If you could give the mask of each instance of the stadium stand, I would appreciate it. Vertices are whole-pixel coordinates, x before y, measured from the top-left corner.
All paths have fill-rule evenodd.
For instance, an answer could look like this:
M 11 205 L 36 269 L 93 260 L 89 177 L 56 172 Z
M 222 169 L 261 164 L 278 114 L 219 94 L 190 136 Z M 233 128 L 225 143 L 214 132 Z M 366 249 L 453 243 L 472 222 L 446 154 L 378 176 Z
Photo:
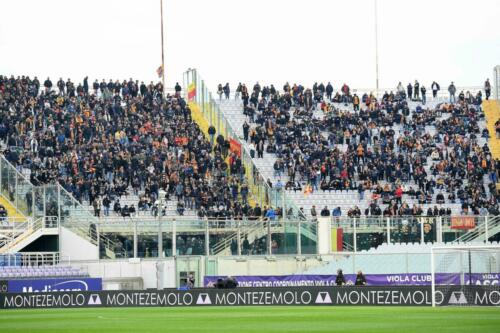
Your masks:
M 496 183 L 498 163 L 492 156 L 488 143 L 489 133 L 481 106 L 482 92 L 460 91 L 455 99 L 456 88 L 453 83 L 448 87 L 450 99 L 437 98 L 433 90 L 433 100 L 422 98 L 426 93 L 417 87 L 418 95 L 410 84 L 406 92 L 400 83 L 395 94 L 386 92 L 378 99 L 369 92 L 357 94 L 346 85 L 336 94 L 330 85 L 315 84 L 312 90 L 299 85 L 286 84 L 281 93 L 273 85 L 261 87 L 257 82 L 251 90 L 240 84 L 235 94 L 242 96 L 234 99 L 220 93 L 219 106 L 254 158 L 254 162 L 271 184 L 285 187 L 287 193 L 309 216 L 317 214 L 326 206 L 325 216 L 391 216 L 422 215 L 433 216 L 498 214 Z
M 46 184 L 57 181 L 80 202 L 85 204 L 99 217 L 113 216 L 132 217 L 137 215 L 154 216 L 158 215 L 224 218 L 251 214 L 245 182 L 238 158 L 228 154 L 227 140 L 219 135 L 213 145 L 204 137 L 197 124 L 192 121 L 189 107 L 180 96 L 181 89 L 178 85 L 174 93 L 163 98 L 161 84 L 146 84 L 131 80 L 125 81 L 94 82 L 90 88 L 86 77 L 82 85 L 60 79 L 54 86 L 50 79 L 45 80 L 42 88 L 37 78 L 0 76 L 0 139 L 4 156 L 28 177 L 34 185 Z M 227 166 L 226 157 L 231 157 L 231 169 Z M 165 198 L 159 198 L 160 189 L 165 191 Z
M 54 277 L 88 277 L 88 274 L 83 272 L 78 268 L 74 268 L 70 266 L 4 266 L 0 266 L 0 278 L 16 279 L 20 278 L 41 277 L 47 278 Z

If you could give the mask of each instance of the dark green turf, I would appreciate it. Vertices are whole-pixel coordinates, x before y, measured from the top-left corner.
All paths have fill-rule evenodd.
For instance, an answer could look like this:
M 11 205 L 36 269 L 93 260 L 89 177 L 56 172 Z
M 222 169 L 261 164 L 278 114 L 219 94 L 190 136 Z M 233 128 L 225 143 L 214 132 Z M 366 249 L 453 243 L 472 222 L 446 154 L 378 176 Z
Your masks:
M 465 307 L 461 308 L 449 307 L 444 308 L 416 307 L 205 307 L 207 308 L 129 308 L 22 310 L 0 310 L 0 332 L 73 332 L 97 332 L 101 333 L 121 332 L 146 332 L 150 333 L 161 332 L 227 332 L 236 333 L 257 332 L 261 333 L 276 332 L 357 332 L 362 333 L 381 332 L 385 333 L 394 332 L 402 333 L 421 332 L 480 333 L 485 332 L 500 333 L 500 308 Z

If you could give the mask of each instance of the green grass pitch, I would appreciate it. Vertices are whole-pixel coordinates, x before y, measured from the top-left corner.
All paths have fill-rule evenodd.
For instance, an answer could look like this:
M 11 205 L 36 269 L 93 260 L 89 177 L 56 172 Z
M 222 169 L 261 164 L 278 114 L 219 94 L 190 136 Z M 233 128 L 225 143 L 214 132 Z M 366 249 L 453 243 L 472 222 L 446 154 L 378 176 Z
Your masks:
M 500 332 L 500 308 L 458 307 L 435 308 L 411 307 L 276 307 L 207 307 L 185 308 L 121 308 L 75 309 L 25 310 L 8 310 L 0 311 L 0 332 L 45 332 L 49 333 L 66 332 L 76 333 L 81 332 L 111 333 L 142 332 L 154 333 L 159 332 L 226 332 L 236 333 L 257 332 L 261 333 L 280 332 L 355 332 L 365 333 L 380 332 L 386 333 L 393 332 L 426 332 L 452 333 L 469 332 L 473 333 L 492 332 Z

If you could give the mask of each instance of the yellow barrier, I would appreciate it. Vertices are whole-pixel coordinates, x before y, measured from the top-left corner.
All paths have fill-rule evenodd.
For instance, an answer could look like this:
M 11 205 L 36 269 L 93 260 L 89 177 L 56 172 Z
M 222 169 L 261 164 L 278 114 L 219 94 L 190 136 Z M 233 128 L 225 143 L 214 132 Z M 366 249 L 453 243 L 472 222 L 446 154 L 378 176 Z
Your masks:
M 490 147 L 492 154 L 493 159 L 500 159 L 500 140 L 496 136 L 495 124 L 500 118 L 500 106 L 498 101 L 494 100 L 483 101 L 482 105 L 483 111 L 484 111 L 487 123 L 487 127 L 490 135 Z
M 203 115 L 198 104 L 193 102 L 189 102 L 189 107 L 191 111 L 191 116 L 193 120 L 194 121 L 198 124 L 201 130 L 204 134 L 206 138 L 209 138 L 208 130 L 209 126 L 209 124 Z
M 487 101 L 483 101 L 482 106 L 485 115 L 487 126 L 489 133 L 490 137 L 489 144 L 493 160 L 500 159 L 500 139 L 496 135 L 495 123 L 500 119 L 500 106 L 499 101 L 493 100 L 489 100 Z M 500 183 L 497 183 L 497 188 L 500 188 Z
M 17 222 L 25 222 L 26 219 L 24 215 L 23 215 L 7 200 L 2 196 L 0 196 L 0 205 L 4 206 L 7 211 L 8 217 Z
M 209 139 L 208 129 L 210 125 L 203 113 L 200 107 L 197 103 L 193 102 L 189 102 L 189 107 L 191 111 L 191 116 L 194 122 L 196 122 L 207 139 Z M 216 112 L 210 112 L 216 110 L 212 110 L 208 109 L 211 107 L 208 103 L 205 107 L 207 111 L 207 116 L 212 118 L 212 123 L 217 129 L 217 125 L 216 123 L 217 119 Z M 256 196 L 256 191 L 255 186 L 252 182 L 248 182 L 249 192 Z M 246 180 L 253 179 L 248 176 L 252 173 L 251 167 L 245 165 Z M 248 196 L 248 201 L 250 206 L 254 207 L 256 202 L 252 196 Z M 220 133 L 226 133 L 225 128 L 222 123 L 220 126 Z M 226 158 L 226 163 L 229 163 L 229 158 L 230 157 Z M 219 133 L 215 134 L 218 135 Z

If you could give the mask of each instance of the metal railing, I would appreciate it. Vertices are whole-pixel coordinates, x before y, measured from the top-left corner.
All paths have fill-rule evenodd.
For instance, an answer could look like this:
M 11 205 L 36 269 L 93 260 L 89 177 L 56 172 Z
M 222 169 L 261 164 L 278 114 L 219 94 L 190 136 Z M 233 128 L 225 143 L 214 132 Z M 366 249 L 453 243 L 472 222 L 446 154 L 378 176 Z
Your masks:
M 47 216 L 34 219 L 29 219 L 23 222 L 11 222 L 5 225 L 0 228 L 0 253 L 4 253 L 11 250 L 12 248 L 31 235 L 40 230 L 47 229 L 59 229 L 59 220 L 57 216 Z
M 374 88 L 350 88 L 350 95 L 357 94 L 360 99 L 364 93 L 368 95 L 372 94 L 380 99 L 386 92 L 389 93 L 397 94 L 397 87 L 390 88 L 379 88 L 378 90 Z M 444 102 L 449 101 L 450 95 L 448 91 L 448 86 L 444 87 L 444 86 L 438 91 L 435 98 L 433 97 L 433 93 L 430 86 L 428 86 L 426 92 L 426 101 L 435 101 Z M 484 87 L 482 86 L 456 86 L 456 91 L 455 96 L 458 100 L 458 95 L 463 91 L 465 95 L 469 91 L 474 97 L 480 90 L 484 99 L 485 98 Z M 224 93 L 219 100 L 218 96 L 215 100 L 218 104 L 233 100 L 241 100 L 241 93 L 237 94 L 240 97 L 236 97 L 235 87 L 233 87 L 229 99 L 226 99 Z M 342 90 L 334 88 L 332 95 L 333 98 L 337 93 L 342 97 Z M 277 93 L 282 96 L 285 92 L 282 89 L 276 89 Z M 250 96 L 253 91 L 253 87 L 247 86 Z M 404 86 L 405 94 L 407 93 L 406 86 Z M 326 98 L 326 92 L 323 96 Z M 423 95 L 419 94 L 420 98 Z
M 13 254 L 0 254 L 0 263 L 3 263 L 4 266 L 54 266 L 60 264 L 70 264 L 70 260 L 69 256 L 61 256 L 59 252 L 21 252 Z

